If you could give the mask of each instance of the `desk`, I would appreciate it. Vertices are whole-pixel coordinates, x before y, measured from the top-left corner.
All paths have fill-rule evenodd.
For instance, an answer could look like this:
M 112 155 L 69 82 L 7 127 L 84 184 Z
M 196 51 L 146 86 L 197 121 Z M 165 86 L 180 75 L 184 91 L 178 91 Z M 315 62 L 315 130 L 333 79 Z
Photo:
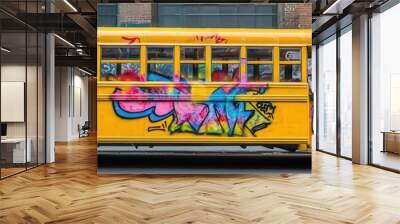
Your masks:
M 381 152 L 390 152 L 398 154 L 400 154 L 400 132 L 396 131 L 390 131 L 386 132 L 382 132 L 383 134 L 383 151 Z
M 6 158 L 6 161 L 12 163 L 20 163 L 31 162 L 31 139 L 28 138 L 27 141 L 28 143 L 25 152 L 25 147 L 26 143 L 25 142 L 25 138 L 8 138 L 4 139 L 1 139 L 2 151 L 2 155 L 3 159 L 3 152 L 7 152 L 8 151 L 12 152 L 12 162 L 10 157 L 9 159 Z M 9 148 L 12 147 L 11 149 Z

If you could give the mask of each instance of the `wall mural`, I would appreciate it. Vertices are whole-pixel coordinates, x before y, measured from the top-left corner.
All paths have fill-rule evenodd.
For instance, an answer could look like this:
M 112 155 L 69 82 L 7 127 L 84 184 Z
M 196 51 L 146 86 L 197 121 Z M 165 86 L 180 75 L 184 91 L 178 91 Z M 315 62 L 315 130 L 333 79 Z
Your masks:
M 126 119 L 138 119 L 147 117 L 152 123 L 162 122 L 162 125 L 156 125 L 147 129 L 148 132 L 157 131 L 167 131 L 172 134 L 177 133 L 184 133 L 202 134 L 224 136 L 245 136 L 245 129 L 248 129 L 253 136 L 256 136 L 256 132 L 269 126 L 273 121 L 276 107 L 273 103 L 268 101 L 262 102 L 248 102 L 235 100 L 237 96 L 247 94 L 260 95 L 265 93 L 267 89 L 267 85 L 261 86 L 248 83 L 241 83 L 234 85 L 223 85 L 217 88 L 213 91 L 205 102 L 193 102 L 191 99 L 191 86 L 186 81 L 174 85 L 174 88 L 162 87 L 142 87 L 132 86 L 126 91 L 116 88 L 111 97 L 113 108 L 116 114 L 120 117 Z M 155 72 L 150 72 L 147 77 L 148 81 L 172 81 L 170 77 L 167 77 Z M 172 116 L 172 120 L 168 125 L 165 120 Z

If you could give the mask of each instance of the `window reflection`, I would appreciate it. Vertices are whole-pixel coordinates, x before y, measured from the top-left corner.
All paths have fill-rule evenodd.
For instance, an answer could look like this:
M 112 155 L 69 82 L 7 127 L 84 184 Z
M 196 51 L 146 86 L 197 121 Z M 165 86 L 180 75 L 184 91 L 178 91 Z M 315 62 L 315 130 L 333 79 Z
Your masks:
M 133 59 L 138 60 L 140 59 L 140 49 L 137 47 L 124 48 L 118 47 L 103 47 L 102 50 L 102 59 L 109 60 L 129 59 Z
M 301 60 L 301 53 L 300 48 L 280 48 L 280 60 L 283 61 L 297 61 Z
M 250 47 L 248 48 L 247 49 L 247 60 L 250 61 L 262 61 L 260 60 L 268 61 L 272 61 L 272 56 L 273 52 L 271 47 Z
M 286 64 L 284 65 L 280 65 L 280 80 L 286 82 L 300 82 L 301 80 L 301 72 L 300 65 L 298 64 Z
M 173 60 L 173 47 L 149 47 L 148 49 L 147 47 L 148 59 L 149 60 Z
M 273 65 L 271 64 L 253 64 L 255 65 L 249 64 L 251 65 L 247 65 L 247 81 L 251 82 L 253 81 L 257 82 L 258 81 L 272 81 L 273 77 Z
M 165 78 L 170 81 L 173 81 L 173 64 L 148 64 L 148 76 L 147 74 L 148 81 L 159 81 L 157 80 L 149 80 L 150 74 L 157 74 Z M 164 80 L 158 80 L 161 81 L 166 81 Z
M 181 47 L 181 60 L 204 60 L 204 47 Z
M 240 81 L 239 64 L 212 64 L 212 81 Z
M 140 64 L 138 63 L 102 63 L 101 66 L 101 80 L 104 81 L 142 81 L 140 75 Z
M 181 79 L 189 81 L 205 81 L 205 64 L 181 64 L 181 70 L 180 68 L 181 75 Z
M 239 60 L 240 54 L 240 47 L 220 47 L 216 48 L 212 48 L 212 60 Z

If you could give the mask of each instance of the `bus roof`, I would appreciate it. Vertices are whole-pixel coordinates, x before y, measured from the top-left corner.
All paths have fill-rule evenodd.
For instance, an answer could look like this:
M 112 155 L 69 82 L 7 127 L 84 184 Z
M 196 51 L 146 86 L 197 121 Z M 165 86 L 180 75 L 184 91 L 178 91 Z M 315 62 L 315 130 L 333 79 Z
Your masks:
M 258 46 L 262 45 L 271 46 L 311 46 L 312 42 L 312 33 L 311 29 L 254 29 L 232 28 L 178 28 L 156 27 L 99 27 L 97 36 L 99 45 L 197 45 L 237 45 Z

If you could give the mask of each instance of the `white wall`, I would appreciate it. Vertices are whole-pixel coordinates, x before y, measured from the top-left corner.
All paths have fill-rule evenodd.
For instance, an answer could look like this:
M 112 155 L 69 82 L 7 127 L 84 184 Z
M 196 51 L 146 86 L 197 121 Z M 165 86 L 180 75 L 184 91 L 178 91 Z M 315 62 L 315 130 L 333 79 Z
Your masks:
M 88 119 L 88 78 L 81 72 L 78 69 L 70 67 L 56 67 L 56 80 L 55 87 L 56 85 L 55 100 L 55 124 L 56 126 L 55 141 L 70 141 L 79 138 L 78 125 L 83 125 Z
M 25 138 L 25 134 L 29 140 L 32 158 L 31 162 L 38 162 L 35 160 L 39 159 L 38 163 L 44 163 L 44 149 L 45 151 L 44 134 L 45 134 L 44 127 L 45 123 L 44 118 L 44 84 L 43 80 L 44 76 L 41 66 L 31 65 L 25 66 L 25 64 L 11 63 L 6 63 L 1 66 L 1 82 L 24 82 L 26 85 L 26 108 L 24 104 L 22 109 L 22 113 L 26 113 L 26 120 L 22 122 L 7 122 L 7 138 Z M 1 110 L 7 110 L 11 108 L 1 108 Z M 24 94 L 24 90 L 21 90 L 21 94 Z
M 55 70 L 55 141 L 68 141 L 69 137 L 68 132 L 69 134 L 69 127 L 68 123 L 69 117 L 69 98 L 68 93 L 69 95 L 70 75 L 70 71 L 68 67 L 56 67 Z
M 26 68 L 24 63 L 24 65 L 14 64 L 5 64 L 1 66 L 1 81 L 12 81 L 25 82 Z M 7 136 L 10 137 L 25 137 L 25 122 L 10 122 L 12 123 L 7 123 Z M 1 110 L 5 110 L 7 108 L 1 108 Z

